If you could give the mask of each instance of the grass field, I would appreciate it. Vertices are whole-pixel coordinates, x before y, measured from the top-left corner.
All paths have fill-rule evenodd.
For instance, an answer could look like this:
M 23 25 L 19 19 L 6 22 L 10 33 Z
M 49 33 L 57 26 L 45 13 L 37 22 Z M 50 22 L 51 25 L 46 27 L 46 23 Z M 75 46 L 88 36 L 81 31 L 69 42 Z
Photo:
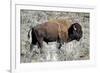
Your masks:
M 65 12 L 49 11 L 43 11 L 27 10 L 21 10 L 20 13 L 20 24 L 21 28 L 20 32 L 21 36 L 21 44 L 20 44 L 21 46 L 20 51 L 21 49 L 20 55 L 21 63 L 43 62 L 52 61 L 65 61 L 82 60 L 89 60 L 89 57 L 90 53 L 89 55 L 90 45 L 89 43 L 90 39 L 90 34 L 89 36 L 90 32 L 89 30 L 90 28 L 89 21 L 90 17 L 89 13 L 77 12 Z M 57 44 L 56 42 L 51 42 L 47 45 L 44 41 L 43 45 L 44 45 L 43 49 L 43 53 L 41 54 L 38 52 L 41 50 L 36 47 L 38 46 L 34 46 L 33 50 L 31 52 L 29 51 L 30 47 L 30 41 L 29 41 L 27 36 L 28 34 L 28 30 L 29 32 L 30 28 L 35 26 L 52 19 L 56 19 L 58 18 L 66 18 L 70 20 L 71 20 L 72 23 L 77 22 L 81 24 L 83 32 L 83 36 L 81 40 L 79 42 L 75 41 L 75 40 L 69 43 L 64 44 L 60 50 L 56 48 Z

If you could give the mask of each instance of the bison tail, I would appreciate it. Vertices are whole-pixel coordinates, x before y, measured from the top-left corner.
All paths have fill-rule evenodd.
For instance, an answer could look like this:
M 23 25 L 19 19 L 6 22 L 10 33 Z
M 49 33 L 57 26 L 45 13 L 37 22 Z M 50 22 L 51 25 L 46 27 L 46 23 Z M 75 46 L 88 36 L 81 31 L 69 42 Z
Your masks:
M 28 39 L 30 39 L 30 37 L 32 29 L 31 28 L 28 32 Z

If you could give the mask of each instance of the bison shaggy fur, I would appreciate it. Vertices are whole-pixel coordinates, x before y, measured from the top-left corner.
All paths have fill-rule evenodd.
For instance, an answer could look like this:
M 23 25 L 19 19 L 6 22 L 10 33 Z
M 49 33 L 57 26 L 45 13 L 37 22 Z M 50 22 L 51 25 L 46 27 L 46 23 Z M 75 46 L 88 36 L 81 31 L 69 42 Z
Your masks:
M 31 28 L 28 33 L 28 37 L 31 37 L 32 38 L 31 43 L 31 47 L 30 48 L 31 50 L 33 45 L 38 45 L 38 48 L 42 48 L 43 46 L 43 41 L 45 41 L 48 45 L 48 42 L 52 42 L 57 41 L 55 42 L 59 43 L 59 47 L 58 48 L 59 50 L 64 42 L 67 43 L 71 41 L 75 40 L 79 41 L 82 37 L 82 33 L 83 34 L 81 25 L 78 23 L 71 23 L 69 20 L 65 19 L 57 19 L 53 20 L 50 20 L 46 22 L 42 23 Z

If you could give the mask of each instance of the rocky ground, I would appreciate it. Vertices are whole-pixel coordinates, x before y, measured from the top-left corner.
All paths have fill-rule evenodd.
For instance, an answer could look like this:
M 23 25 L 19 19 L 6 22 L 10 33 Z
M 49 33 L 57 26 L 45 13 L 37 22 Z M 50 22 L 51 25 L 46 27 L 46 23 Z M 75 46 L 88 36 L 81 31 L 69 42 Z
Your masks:
M 21 10 L 20 13 L 20 24 L 21 28 L 20 32 L 21 36 L 21 47 L 20 51 L 21 50 L 20 54 L 21 58 L 20 56 L 21 63 L 30 63 L 39 62 L 56 61 L 65 61 L 82 60 L 88 60 L 89 58 L 89 54 L 90 56 L 89 51 L 90 47 L 89 42 L 90 40 L 89 35 L 90 33 L 89 28 L 90 30 L 89 23 L 89 13 L 75 12 L 65 12 L 49 11 L 42 11 L 26 10 Z M 30 28 L 47 21 L 51 19 L 55 19 L 58 18 L 67 18 L 71 20 L 73 22 L 71 23 L 78 22 L 81 24 L 83 32 L 83 36 L 81 40 L 79 42 L 75 41 L 73 41 L 69 43 L 65 43 L 60 50 L 58 49 L 57 48 L 57 43 L 55 42 L 50 42 L 48 45 L 44 42 L 43 44 L 44 46 L 42 50 L 43 52 L 41 55 L 40 51 L 41 50 L 36 47 L 38 46 L 34 46 L 33 50 L 31 52 L 29 51 L 30 47 L 30 41 L 29 41 L 27 36 L 28 32 L 30 29 Z

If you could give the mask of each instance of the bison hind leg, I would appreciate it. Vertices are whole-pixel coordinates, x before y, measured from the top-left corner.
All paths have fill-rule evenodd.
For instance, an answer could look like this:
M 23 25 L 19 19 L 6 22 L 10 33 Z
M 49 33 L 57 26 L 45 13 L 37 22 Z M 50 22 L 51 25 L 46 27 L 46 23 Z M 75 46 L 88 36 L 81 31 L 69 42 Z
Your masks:
M 36 44 L 32 44 L 31 42 L 30 47 L 30 52 L 31 52 Z
M 31 52 L 33 48 L 33 44 L 30 44 L 30 50 Z
M 37 40 L 38 48 L 41 48 L 42 50 L 43 44 L 43 38 L 44 37 L 40 36 L 36 38 L 38 39 Z
M 37 41 L 32 41 L 30 45 L 30 51 L 32 51 L 34 47 L 37 43 Z

